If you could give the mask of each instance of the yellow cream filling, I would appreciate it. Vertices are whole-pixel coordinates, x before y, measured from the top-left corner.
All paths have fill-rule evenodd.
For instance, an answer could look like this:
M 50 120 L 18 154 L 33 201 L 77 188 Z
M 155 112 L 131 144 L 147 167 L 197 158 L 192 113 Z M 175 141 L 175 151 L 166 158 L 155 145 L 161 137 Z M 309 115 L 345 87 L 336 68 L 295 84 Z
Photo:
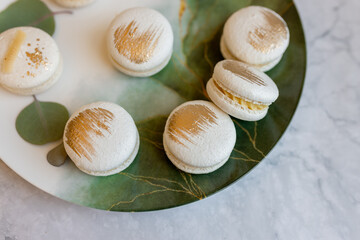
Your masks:
M 5 73 L 11 73 L 13 70 L 13 66 L 19 51 L 20 51 L 21 47 L 26 38 L 26 33 L 20 30 L 19 29 L 16 33 L 15 37 L 12 42 L 6 53 L 5 57 L 3 61 L 2 71 Z
M 235 96 L 221 87 L 215 80 L 213 80 L 214 84 L 218 90 L 232 100 L 245 107 L 246 107 L 251 110 L 263 110 L 267 108 L 268 106 L 269 105 L 262 104 L 258 104 L 251 102 L 239 97 Z

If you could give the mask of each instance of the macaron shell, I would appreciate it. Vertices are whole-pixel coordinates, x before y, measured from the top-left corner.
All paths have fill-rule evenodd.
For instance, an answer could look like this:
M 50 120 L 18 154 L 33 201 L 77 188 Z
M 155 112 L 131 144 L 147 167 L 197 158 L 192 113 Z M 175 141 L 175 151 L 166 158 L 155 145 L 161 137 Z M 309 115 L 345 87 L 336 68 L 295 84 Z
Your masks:
M 30 95 L 39 94 L 47 90 L 57 83 L 62 73 L 63 69 L 63 62 L 62 57 L 59 64 L 59 65 L 56 71 L 50 79 L 42 84 L 38 86 L 26 89 L 15 88 L 11 88 L 5 85 L 2 85 L 3 88 L 10 92 L 20 95 L 25 95 L 23 96 Z
M 137 138 L 136 145 L 133 152 L 127 160 L 117 167 L 114 168 L 106 171 L 90 171 L 84 168 L 81 167 L 83 166 L 77 165 L 77 166 L 81 171 L 87 174 L 95 176 L 109 176 L 120 172 L 124 170 L 129 167 L 136 157 L 139 150 L 140 142 L 140 138 L 138 132 L 137 134 Z
M 233 101 L 219 91 L 217 87 L 214 84 L 214 79 L 210 79 L 207 84 L 206 89 L 209 96 L 212 101 L 221 109 L 228 114 L 236 118 L 247 121 L 256 121 L 260 120 L 265 117 L 268 111 L 268 107 L 263 110 L 251 110 Z
M 266 72 L 270 70 L 276 66 L 281 60 L 283 55 L 281 55 L 281 56 L 275 59 L 268 63 L 262 64 L 252 64 L 246 63 L 249 65 L 261 71 Z M 224 58 L 228 60 L 234 60 L 244 62 L 239 59 L 238 59 L 233 55 L 231 53 L 225 44 L 223 38 L 224 40 L 223 36 L 221 37 L 220 48 L 221 52 Z
M 179 169 L 185 172 L 193 174 L 206 174 L 215 171 L 224 165 L 228 160 L 230 156 L 230 155 L 225 158 L 225 159 L 221 161 L 217 164 L 210 167 L 197 167 L 187 164 L 184 162 L 178 159 L 172 154 L 168 148 L 166 143 L 164 143 L 164 149 L 168 157 L 173 164 Z
M 171 58 L 171 53 L 165 60 L 162 64 L 152 69 L 148 70 L 144 72 L 138 71 L 134 71 L 127 69 L 120 65 L 110 56 L 110 59 L 114 66 L 121 72 L 130 76 L 139 77 L 146 77 L 154 75 L 162 70 L 169 62 Z
M 106 102 L 98 102 L 84 106 L 71 116 L 65 127 L 64 137 L 63 137 L 65 149 L 70 158 L 80 170 L 89 174 L 97 176 L 103 176 L 113 174 L 122 170 L 129 166 L 135 157 L 139 147 L 139 138 L 136 126 L 130 115 L 122 108 L 118 105 Z
M 282 54 L 281 56 L 266 64 L 260 65 L 251 65 L 251 67 L 253 67 L 263 72 L 265 72 L 269 71 L 275 67 L 281 60 L 283 56 Z
M 172 53 L 174 37 L 171 26 L 167 19 L 161 14 L 153 9 L 145 8 L 133 8 L 124 11 L 117 16 L 112 22 L 108 31 L 107 40 L 107 46 L 111 60 L 121 67 L 116 66 L 120 70 L 125 69 L 126 73 L 130 75 L 133 75 L 138 72 L 142 75 L 147 72 L 158 72 L 160 67 L 163 68 L 166 64 Z
M 222 54 L 222 55 L 225 59 L 241 61 L 241 60 L 238 59 L 233 55 L 232 54 L 229 50 L 226 44 L 225 43 L 224 39 L 224 35 L 221 36 L 220 45 L 220 50 Z
M 231 60 L 224 60 L 217 63 L 214 69 L 213 78 L 219 85 L 223 87 L 229 92 L 238 97 L 240 97 L 251 102 L 255 102 L 267 104 L 271 104 L 273 102 L 277 99 L 279 95 L 279 91 L 276 85 L 271 78 L 264 73 L 259 70 L 249 66 L 249 65 L 237 61 Z
M 64 7 L 71 8 L 73 8 L 82 7 L 90 4 L 95 1 L 93 0 L 55 0 L 58 4 Z
M 13 89 L 13 92 L 25 95 L 34 92 L 30 89 L 37 89 L 46 90 L 48 87 L 40 87 L 49 82 L 53 82 L 58 79 L 59 73 L 59 69 L 61 69 L 61 56 L 57 45 L 51 36 L 39 29 L 31 27 L 19 27 L 17 28 L 13 28 L 0 34 L 0 61 L 3 61 L 6 54 L 18 31 L 22 31 L 26 36 L 13 63 L 13 70 L 9 73 L 4 73 L 0 68 L 0 84 L 4 86 L 7 89 Z
M 193 173 L 206 173 L 210 170 L 214 170 L 222 166 L 232 152 L 236 139 L 236 131 L 231 118 L 212 103 L 210 102 L 198 100 L 185 103 L 176 108 L 170 115 L 166 124 L 163 139 L 166 152 L 169 153 L 169 159 L 174 161 L 174 165 L 183 166 L 179 168 L 185 171 Z
M 230 17 L 225 24 L 223 33 L 224 39 L 224 44 L 226 45 L 229 52 L 238 59 L 252 65 L 266 64 L 273 61 L 283 55 L 289 44 L 290 33 L 286 23 L 277 13 L 267 8 L 256 6 L 251 6 L 239 10 Z

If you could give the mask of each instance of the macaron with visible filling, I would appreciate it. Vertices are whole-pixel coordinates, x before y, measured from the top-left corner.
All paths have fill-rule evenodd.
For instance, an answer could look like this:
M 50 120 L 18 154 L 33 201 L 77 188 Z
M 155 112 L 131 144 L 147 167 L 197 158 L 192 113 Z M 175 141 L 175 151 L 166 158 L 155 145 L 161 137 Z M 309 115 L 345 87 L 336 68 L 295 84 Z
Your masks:
M 198 100 L 185 103 L 175 108 L 167 120 L 163 137 L 163 143 L 166 154 L 173 164 L 182 171 L 195 174 L 204 174 L 212 172 L 218 169 L 227 162 L 234 147 L 236 140 L 236 132 L 234 124 L 229 116 L 212 103 L 207 101 Z
M 55 2 L 64 7 L 70 8 L 74 8 L 83 7 L 92 3 L 95 0 L 55 0 Z
M 106 176 L 115 174 L 125 169 L 132 163 L 136 156 L 139 148 L 139 135 L 135 124 L 129 113 L 117 104 L 106 102 L 97 102 L 82 107 L 70 117 L 65 127 L 63 140 L 65 149 L 69 157 L 80 170 L 88 174 L 96 176 Z
M 288 27 L 286 23 L 280 15 L 270 9 L 259 6 L 248 6 L 250 7 L 243 8 L 236 12 L 229 18 L 225 24 L 221 41 L 220 46 L 222 54 L 225 58 L 244 62 L 264 72 L 270 70 L 279 63 L 289 44 L 290 35 Z
M 279 91 L 273 80 L 264 73 L 257 69 L 240 62 L 232 60 L 224 60 L 216 64 L 212 78 L 208 82 L 206 88 L 210 99 L 221 109 L 230 115 L 236 118 L 247 121 L 256 121 L 265 117 L 271 104 L 279 97 Z
M 41 29 L 30 27 L 16 27 L 8 30 L 0 34 L 0 85 L 5 89 L 13 93 L 21 95 L 31 95 L 40 93 L 48 89 L 56 83 L 62 72 L 62 58 L 58 46 L 52 37 Z
M 131 8 L 120 13 L 112 22 L 108 31 L 107 38 L 107 46 L 110 59 L 114 66 L 120 71 L 128 75 L 138 77 L 145 77 L 153 75 L 162 70 L 168 63 L 171 58 L 174 38 L 171 26 L 167 19 L 161 14 L 153 9 L 145 8 Z

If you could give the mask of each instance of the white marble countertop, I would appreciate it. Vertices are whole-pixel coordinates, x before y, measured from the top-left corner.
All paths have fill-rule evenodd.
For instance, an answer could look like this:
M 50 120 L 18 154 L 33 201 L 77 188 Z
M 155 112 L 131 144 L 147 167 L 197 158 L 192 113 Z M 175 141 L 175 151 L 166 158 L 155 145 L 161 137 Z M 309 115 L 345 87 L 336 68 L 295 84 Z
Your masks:
M 308 55 L 307 77 L 302 98 L 299 107 L 287 132 L 269 155 L 249 174 L 228 188 L 204 200 L 174 209 L 143 213 L 122 213 L 101 211 L 75 205 L 58 199 L 43 192 L 25 181 L 0 161 L 0 239 L 10 240 L 31 239 L 215 239 L 327 239 L 360 239 L 360 76 L 360 0 L 297 0 L 296 4 L 302 18 L 307 39 Z

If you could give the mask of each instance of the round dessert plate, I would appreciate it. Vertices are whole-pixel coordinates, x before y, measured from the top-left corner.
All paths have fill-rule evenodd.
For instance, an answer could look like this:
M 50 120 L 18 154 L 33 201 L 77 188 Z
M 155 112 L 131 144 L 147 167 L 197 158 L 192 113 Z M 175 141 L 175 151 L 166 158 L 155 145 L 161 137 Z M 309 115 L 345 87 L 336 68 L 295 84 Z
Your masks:
M 194 175 L 182 172 L 175 167 L 166 156 L 162 142 L 163 133 L 167 117 L 171 111 L 184 102 L 194 100 L 208 100 L 205 88 L 207 81 L 211 78 L 215 64 L 223 59 L 220 50 L 220 40 L 224 23 L 232 13 L 255 1 L 225 0 L 221 1 L 179 0 L 140 0 L 96 1 L 87 7 L 69 10 L 61 7 L 50 0 L 1 0 L 0 5 L 0 32 L 10 25 L 17 26 L 22 9 L 18 8 L 19 4 L 30 4 L 26 9 L 25 17 L 38 16 L 24 25 L 33 25 L 49 30 L 57 43 L 63 57 L 63 73 L 58 82 L 46 92 L 34 96 L 20 96 L 12 94 L 0 87 L 0 109 L 1 113 L 0 136 L 0 159 L 19 175 L 35 186 L 52 195 L 77 204 L 94 208 L 115 211 L 147 211 L 169 208 L 186 204 L 205 198 L 226 187 L 242 177 L 263 160 L 284 133 L 291 120 L 300 98 L 304 82 L 306 66 L 306 47 L 302 25 L 295 4 L 290 0 L 257 0 L 256 4 L 272 9 L 281 15 L 287 23 L 290 31 L 290 44 L 279 64 L 267 73 L 279 87 L 279 98 L 272 104 L 266 117 L 258 122 L 246 122 L 232 118 L 236 128 L 237 142 L 228 162 L 213 173 Z M 33 103 L 35 98 L 40 102 L 53 102 L 63 105 L 71 115 L 82 106 L 93 102 L 102 101 L 114 102 L 123 107 L 134 119 L 140 135 L 140 147 L 139 152 L 133 163 L 121 173 L 106 177 L 96 177 L 80 172 L 70 160 L 60 167 L 54 167 L 47 162 L 47 153 L 60 144 L 61 140 L 41 145 L 30 144 L 21 138 L 16 127 L 16 119 L 25 107 Z M 125 9 L 139 6 L 152 8 L 160 12 L 169 20 L 174 32 L 174 49 L 170 62 L 162 71 L 151 77 L 145 78 L 136 78 L 124 75 L 115 69 L 108 58 L 105 39 L 108 27 L 115 16 Z M 35 112 L 26 116 L 43 116 L 42 108 L 32 108 Z M 31 131 L 33 118 L 27 119 L 23 117 L 22 121 L 29 124 L 27 131 Z M 54 107 L 45 113 L 53 116 L 61 114 Z M 56 24 L 51 23 L 53 17 Z

